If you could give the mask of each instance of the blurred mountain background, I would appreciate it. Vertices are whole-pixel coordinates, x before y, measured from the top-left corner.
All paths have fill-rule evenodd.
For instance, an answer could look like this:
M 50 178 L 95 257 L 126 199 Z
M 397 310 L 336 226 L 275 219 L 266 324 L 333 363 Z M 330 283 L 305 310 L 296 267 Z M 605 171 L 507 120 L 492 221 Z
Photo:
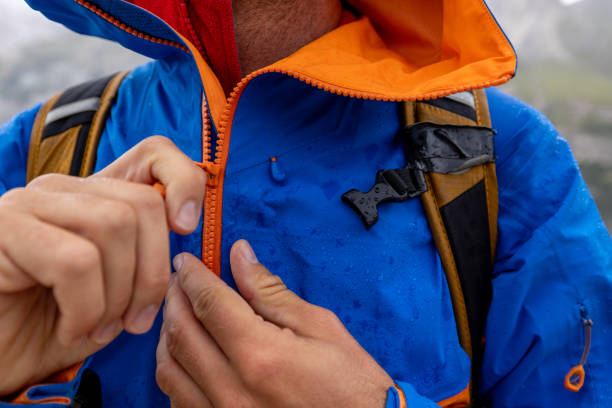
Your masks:
M 514 45 L 519 56 L 519 68 L 516 78 L 500 88 L 532 104 L 548 116 L 570 142 L 592 193 L 596 199 L 608 226 L 612 227 L 612 107 L 612 42 L 612 0 L 488 0 L 488 4 Z M 50 22 L 28 8 L 23 0 L 2 0 L 0 7 L 0 36 L 3 40 L 3 48 L 0 54 L 0 122 L 4 122 L 20 111 L 71 85 L 144 63 L 146 59 L 107 41 L 73 34 L 61 26 Z

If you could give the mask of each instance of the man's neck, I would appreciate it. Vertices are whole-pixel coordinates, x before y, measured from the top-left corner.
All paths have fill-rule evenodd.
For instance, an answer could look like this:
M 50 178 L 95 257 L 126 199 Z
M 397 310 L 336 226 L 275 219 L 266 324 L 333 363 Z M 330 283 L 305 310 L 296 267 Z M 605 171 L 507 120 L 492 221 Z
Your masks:
M 336 28 L 340 20 L 342 8 L 340 0 L 233 0 L 233 9 L 235 32 L 240 66 L 243 76 L 273 63 L 292 54 L 300 48 Z

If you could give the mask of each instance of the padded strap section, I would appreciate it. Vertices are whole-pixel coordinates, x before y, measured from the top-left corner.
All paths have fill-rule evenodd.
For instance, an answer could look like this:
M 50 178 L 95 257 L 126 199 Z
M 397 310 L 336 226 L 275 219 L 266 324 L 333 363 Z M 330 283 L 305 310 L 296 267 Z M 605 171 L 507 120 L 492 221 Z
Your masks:
M 425 212 L 427 216 L 434 241 L 438 250 L 443 268 L 445 272 L 453 306 L 459 340 L 462 347 L 468 356 L 472 359 L 472 343 L 468 315 L 463 290 L 449 238 L 440 211 L 436 196 L 432 186 L 430 175 L 426 175 L 428 182 L 429 190 L 422 195 L 421 198 Z
M 46 102 L 40 109 L 37 114 L 32 130 L 28 156 L 26 179 L 28 183 L 33 179 L 39 175 L 44 174 L 42 171 L 42 166 L 38 163 L 41 161 L 40 156 L 40 147 L 47 115 L 53 107 L 61 95 L 60 93 Z M 43 163 L 47 159 L 43 158 Z
M 98 144 L 111 108 L 117 94 L 119 88 L 123 80 L 127 74 L 127 71 L 114 76 L 108 83 L 100 97 L 100 106 L 94 117 L 90 127 L 89 136 L 84 146 L 84 150 L 78 175 L 81 177 L 85 177 L 93 173 L 95 165 Z
M 483 347 L 482 337 L 492 293 L 491 276 L 497 238 L 498 197 L 493 148 L 491 143 L 488 160 L 479 163 L 475 159 L 467 171 L 460 171 L 455 174 L 445 174 L 445 169 L 431 166 L 426 176 L 429 190 L 421 197 L 448 282 L 454 309 L 460 343 L 472 360 L 472 375 L 471 388 L 477 387 Z M 451 125 L 477 127 L 490 130 L 491 123 L 485 90 L 478 90 L 468 93 L 463 93 L 433 101 L 425 101 L 405 104 L 406 126 L 420 122 L 429 122 L 446 126 Z M 463 149 L 462 143 L 472 136 L 464 131 L 458 139 L 447 145 L 458 151 Z M 462 156 L 469 157 L 469 152 L 461 152 Z
M 32 130 L 28 161 L 27 176 L 27 182 L 43 174 L 56 173 L 85 177 L 91 174 L 95 166 L 97 147 L 107 118 L 121 83 L 127 73 L 121 73 L 79 85 L 71 88 L 49 100 L 39 111 Z
M 490 236 L 486 194 L 484 179 L 477 184 L 449 203 L 439 209 L 452 251 L 462 288 L 470 331 L 472 355 L 472 363 L 474 367 L 481 367 L 481 343 L 489 305 L 492 297 L 491 277 Z

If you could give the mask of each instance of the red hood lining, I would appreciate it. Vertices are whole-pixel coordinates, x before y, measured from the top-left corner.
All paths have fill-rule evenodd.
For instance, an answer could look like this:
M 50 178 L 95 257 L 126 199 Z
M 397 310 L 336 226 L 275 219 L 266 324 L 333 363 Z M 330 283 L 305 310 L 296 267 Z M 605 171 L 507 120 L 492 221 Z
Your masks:
M 138 6 L 157 16 L 194 44 L 207 61 L 211 65 L 226 93 L 230 92 L 235 84 L 241 80 L 241 74 L 234 31 L 231 0 L 200 0 L 196 1 L 184 0 L 125 0 L 130 3 Z

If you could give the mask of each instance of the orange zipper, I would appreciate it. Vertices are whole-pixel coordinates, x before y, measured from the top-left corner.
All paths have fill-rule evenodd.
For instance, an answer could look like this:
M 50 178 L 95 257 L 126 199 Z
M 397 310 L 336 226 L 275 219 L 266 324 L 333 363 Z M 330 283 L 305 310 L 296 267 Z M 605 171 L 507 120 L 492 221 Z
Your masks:
M 500 84 L 507 81 L 510 77 L 503 77 L 496 81 L 492 81 L 467 87 L 462 87 L 436 92 L 423 96 L 417 96 L 413 98 L 395 98 L 373 93 L 346 89 L 311 78 L 294 71 L 277 68 L 271 66 L 254 72 L 248 75 L 237 84 L 227 101 L 225 108 L 221 116 L 221 121 L 218 125 L 217 145 L 214 160 L 211 165 L 216 174 L 209 174 L 209 182 L 207 186 L 204 208 L 204 223 L 202 243 L 202 258 L 207 267 L 219 276 L 221 268 L 220 264 L 222 221 L 223 182 L 229 149 L 228 149 L 231 136 L 232 122 L 239 99 L 244 89 L 250 81 L 259 76 L 268 73 L 279 73 L 287 75 L 327 92 L 349 97 L 382 101 L 397 101 L 435 99 L 456 93 Z
M 203 95 L 202 110 L 203 132 L 202 136 L 203 154 L 203 162 L 197 164 L 207 172 L 208 176 L 206 192 L 204 202 L 204 215 L 202 237 L 202 259 L 206 266 L 220 276 L 220 267 L 223 185 L 231 135 L 232 121 L 239 99 L 244 89 L 251 80 L 266 73 L 278 73 L 287 75 L 327 92 L 354 98 L 382 101 L 413 101 L 439 98 L 460 92 L 502 84 L 511 78 L 509 74 L 496 80 L 438 91 L 433 91 L 427 94 L 404 97 L 391 97 L 386 95 L 363 91 L 351 90 L 311 78 L 301 73 L 272 65 L 249 74 L 238 83 L 228 98 L 217 126 L 218 130 L 216 151 L 212 155 L 210 136 L 210 110 Z M 85 0 L 73 0 L 88 9 L 112 24 L 133 35 L 153 42 L 173 46 L 189 53 L 188 48 L 181 44 L 168 40 L 157 38 L 134 29 Z M 193 52 L 198 52 L 195 46 Z
M 156 43 L 173 46 L 186 52 L 188 52 L 187 48 L 183 45 L 176 42 L 156 37 L 146 34 L 131 27 L 86 0 L 73 0 L 78 4 L 86 8 L 110 23 L 134 36 Z

